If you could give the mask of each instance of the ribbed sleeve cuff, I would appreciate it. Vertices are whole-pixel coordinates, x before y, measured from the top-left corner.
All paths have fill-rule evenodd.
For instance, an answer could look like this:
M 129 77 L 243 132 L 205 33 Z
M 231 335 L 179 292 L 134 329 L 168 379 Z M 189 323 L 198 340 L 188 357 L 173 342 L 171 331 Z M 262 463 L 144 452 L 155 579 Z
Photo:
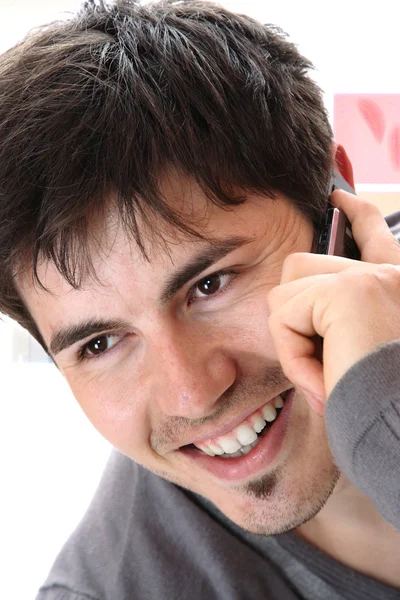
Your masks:
M 382 515 L 400 529 L 400 340 L 385 345 L 365 357 L 351 368 L 336 385 L 327 402 L 325 416 L 329 443 L 337 465 L 341 470 L 357 487 L 371 498 Z

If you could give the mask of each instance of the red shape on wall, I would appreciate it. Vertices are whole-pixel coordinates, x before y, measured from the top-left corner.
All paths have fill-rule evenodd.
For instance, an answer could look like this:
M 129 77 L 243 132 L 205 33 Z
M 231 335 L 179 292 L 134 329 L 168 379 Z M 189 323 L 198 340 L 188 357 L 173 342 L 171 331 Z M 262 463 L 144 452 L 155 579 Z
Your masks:
M 366 98 L 361 98 L 358 102 L 358 106 L 359 110 L 367 125 L 369 127 L 377 142 L 382 142 L 385 130 L 385 118 L 383 112 L 378 104 L 373 100 Z
M 353 164 L 355 179 L 357 183 L 400 183 L 400 94 L 337 94 L 334 99 L 334 129 L 335 141 L 344 146 Z
M 399 126 L 394 127 L 391 133 L 390 140 L 390 153 L 393 166 L 395 170 L 400 171 L 400 124 Z

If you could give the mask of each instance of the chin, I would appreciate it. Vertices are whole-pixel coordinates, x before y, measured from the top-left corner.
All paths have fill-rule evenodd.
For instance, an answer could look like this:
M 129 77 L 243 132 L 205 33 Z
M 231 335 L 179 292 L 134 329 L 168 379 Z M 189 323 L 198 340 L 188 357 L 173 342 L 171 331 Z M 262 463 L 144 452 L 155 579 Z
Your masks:
M 228 499 L 219 498 L 219 502 L 215 504 L 228 518 L 243 529 L 252 533 L 260 535 L 278 535 L 293 530 L 316 516 L 324 506 L 333 492 L 340 475 L 340 471 L 332 461 L 330 466 L 309 477 L 303 477 L 303 482 L 296 478 L 290 481 L 284 477 L 285 466 L 243 486 L 231 490 Z

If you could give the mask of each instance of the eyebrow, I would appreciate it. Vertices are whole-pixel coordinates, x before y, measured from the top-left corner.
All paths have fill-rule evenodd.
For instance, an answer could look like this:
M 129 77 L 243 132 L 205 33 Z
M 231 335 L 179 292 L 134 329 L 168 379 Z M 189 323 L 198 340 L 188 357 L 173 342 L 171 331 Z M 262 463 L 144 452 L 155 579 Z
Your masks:
M 245 237 L 235 236 L 227 239 L 208 241 L 206 246 L 201 249 L 198 253 L 176 271 L 168 278 L 161 291 L 160 298 L 162 304 L 167 304 L 173 297 L 186 283 L 200 274 L 214 263 L 245 244 L 250 243 L 253 239 Z M 104 331 L 122 331 L 132 326 L 122 319 L 98 319 L 94 318 L 63 327 L 52 335 L 49 346 L 50 353 L 54 356 L 67 348 L 84 339 Z
M 207 242 L 207 246 L 203 248 L 197 255 L 189 259 L 189 261 L 172 274 L 167 280 L 161 292 L 160 299 L 162 304 L 167 304 L 178 291 L 188 282 L 196 277 L 213 264 L 240 247 L 251 242 L 252 238 L 237 236 L 222 240 L 214 240 Z
M 124 329 L 128 326 L 127 322 L 121 319 L 91 319 L 80 323 L 74 324 L 64 327 L 52 335 L 49 346 L 50 353 L 54 356 L 79 341 L 103 331 L 110 330 L 116 331 Z

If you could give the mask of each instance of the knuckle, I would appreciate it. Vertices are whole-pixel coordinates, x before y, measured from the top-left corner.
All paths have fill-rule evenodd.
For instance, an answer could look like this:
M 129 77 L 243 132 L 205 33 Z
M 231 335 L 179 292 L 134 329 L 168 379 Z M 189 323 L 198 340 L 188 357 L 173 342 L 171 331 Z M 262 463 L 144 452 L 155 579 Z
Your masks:
M 365 216 L 367 215 L 373 217 L 379 216 L 383 219 L 381 211 L 378 207 L 378 206 L 372 203 L 364 198 L 359 197 L 358 200 L 360 210 L 359 212 L 363 214 Z
M 369 273 L 362 273 L 359 280 L 360 286 L 362 290 L 364 295 L 370 295 L 374 294 L 379 286 L 379 277 L 376 271 Z
M 400 284 L 400 268 L 394 265 L 385 263 L 387 264 L 382 264 L 378 265 L 375 274 L 378 280 L 382 281 L 383 280 L 388 280 L 396 284 Z
M 307 259 L 305 253 L 295 252 L 290 254 L 284 259 L 282 267 L 282 280 L 286 281 L 291 279 L 296 273 L 302 265 L 304 265 Z
M 382 285 L 392 284 L 400 287 L 400 267 L 391 264 L 384 263 L 376 265 L 374 269 L 370 271 L 361 271 L 356 267 L 348 269 L 347 273 L 344 274 L 344 284 L 349 286 L 349 290 L 356 285 L 356 289 L 362 289 L 363 293 L 375 293 L 378 287 L 382 287 Z

